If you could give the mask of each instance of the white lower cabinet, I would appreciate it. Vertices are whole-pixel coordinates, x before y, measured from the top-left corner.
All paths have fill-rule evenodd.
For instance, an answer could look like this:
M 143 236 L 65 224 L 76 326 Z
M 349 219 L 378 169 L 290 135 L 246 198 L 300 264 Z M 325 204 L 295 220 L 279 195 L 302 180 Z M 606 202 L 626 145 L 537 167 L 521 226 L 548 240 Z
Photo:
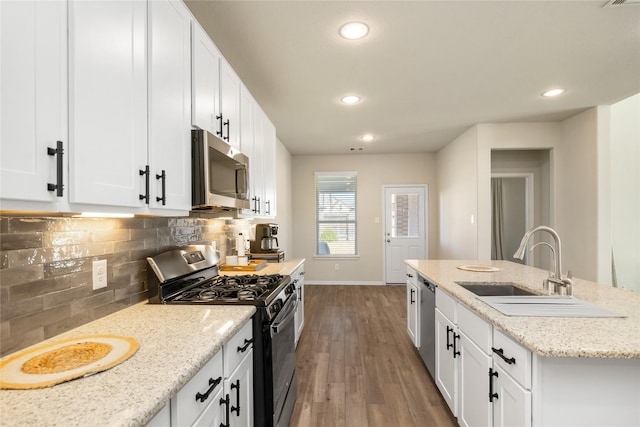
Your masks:
M 186 426 L 209 427 L 229 426 L 252 427 L 254 423 L 253 416 L 253 352 L 252 321 L 248 321 L 229 341 L 170 401 L 170 424 L 167 423 L 167 418 L 164 409 L 154 417 L 148 425 L 181 427 Z
M 454 416 L 457 416 L 457 405 L 458 401 L 457 396 L 459 365 L 458 352 L 454 345 L 457 329 L 454 323 L 443 314 L 440 310 L 436 308 L 435 314 L 436 332 L 435 342 L 436 350 L 436 371 L 435 378 L 436 384 Z
M 304 277 L 305 273 L 304 268 L 304 262 L 292 273 L 293 283 L 295 285 L 298 301 L 298 305 L 296 311 L 294 315 L 295 333 L 295 341 L 296 347 L 299 340 L 301 334 L 304 327 Z
M 519 384 L 501 368 L 497 366 L 494 371 L 496 375 L 493 381 L 492 392 L 496 394 L 493 398 L 493 425 L 497 427 L 507 427 L 518 426 L 527 427 L 531 426 L 531 392 L 525 389 Z
M 420 323 L 419 315 L 420 309 L 420 288 L 417 281 L 417 272 L 409 267 L 408 266 L 406 275 L 407 277 L 407 331 L 415 347 L 420 347 L 420 333 L 419 329 Z
M 489 383 L 488 379 L 490 371 L 492 368 L 492 358 L 484 352 L 468 337 L 462 332 L 460 332 L 459 348 L 460 354 L 460 365 L 459 388 L 458 392 L 459 398 L 458 421 L 461 426 L 470 427 L 477 426 L 479 427 L 492 425 L 492 405 L 489 397 Z

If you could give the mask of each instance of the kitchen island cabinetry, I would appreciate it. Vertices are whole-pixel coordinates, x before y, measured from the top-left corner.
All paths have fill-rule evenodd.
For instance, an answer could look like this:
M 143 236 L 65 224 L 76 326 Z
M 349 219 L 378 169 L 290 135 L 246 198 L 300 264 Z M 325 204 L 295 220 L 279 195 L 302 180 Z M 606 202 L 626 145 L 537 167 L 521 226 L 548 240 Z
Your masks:
M 65 210 L 68 187 L 67 160 L 68 156 L 67 99 L 67 4 L 63 1 L 2 1 L 0 5 L 0 34 L 2 45 L 0 50 L 2 67 L 1 79 L 2 95 L 0 102 L 0 196 L 3 210 L 23 210 L 56 211 Z M 50 189 L 48 184 L 57 185 L 57 172 L 61 173 L 63 197 L 59 197 L 57 189 Z M 58 155 L 49 155 L 49 149 L 57 149 L 57 141 L 61 142 L 64 152 Z M 63 162 L 59 170 L 57 164 L 58 156 Z
M 406 278 L 407 302 L 407 329 L 410 337 L 415 347 L 420 347 L 419 337 L 420 339 L 419 329 L 420 321 L 419 317 L 420 311 L 420 289 L 418 285 L 416 271 L 410 268 L 407 268 Z
M 637 383 L 640 376 L 640 316 L 637 310 L 640 297 L 630 292 L 611 288 L 574 278 L 574 296 L 615 311 L 625 317 L 599 318 L 506 316 L 482 302 L 473 294 L 460 286 L 456 282 L 517 282 L 524 287 L 542 294 L 542 284 L 547 275 L 544 271 L 504 261 L 491 262 L 499 271 L 492 274 L 467 272 L 456 268 L 462 261 L 407 261 L 407 265 L 436 284 L 437 362 L 436 384 L 461 426 L 487 425 L 500 426 L 619 426 L 640 425 L 640 388 Z

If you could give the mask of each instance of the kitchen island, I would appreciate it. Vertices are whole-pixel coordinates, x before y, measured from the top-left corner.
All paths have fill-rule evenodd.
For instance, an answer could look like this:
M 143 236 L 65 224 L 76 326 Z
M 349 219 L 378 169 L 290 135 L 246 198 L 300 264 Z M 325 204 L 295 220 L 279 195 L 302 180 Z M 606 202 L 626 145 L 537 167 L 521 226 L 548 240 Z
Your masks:
M 545 294 L 542 281 L 549 275 L 546 271 L 506 261 L 407 260 L 408 267 L 436 285 L 436 370 L 434 380 L 460 424 L 547 426 L 640 426 L 640 294 L 574 278 L 573 294 L 576 298 L 625 316 L 606 318 L 508 316 L 493 308 L 455 282 L 483 282 L 514 283 L 537 294 Z M 459 266 L 469 264 L 491 265 L 498 271 L 462 271 Z

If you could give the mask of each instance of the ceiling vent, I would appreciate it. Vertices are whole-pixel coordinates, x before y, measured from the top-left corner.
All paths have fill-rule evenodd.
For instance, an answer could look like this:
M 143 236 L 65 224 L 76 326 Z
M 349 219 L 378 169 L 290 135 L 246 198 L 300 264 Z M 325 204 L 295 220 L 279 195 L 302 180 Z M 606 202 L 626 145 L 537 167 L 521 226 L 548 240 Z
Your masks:
M 610 0 L 602 7 L 608 7 L 627 6 L 640 6 L 640 0 Z

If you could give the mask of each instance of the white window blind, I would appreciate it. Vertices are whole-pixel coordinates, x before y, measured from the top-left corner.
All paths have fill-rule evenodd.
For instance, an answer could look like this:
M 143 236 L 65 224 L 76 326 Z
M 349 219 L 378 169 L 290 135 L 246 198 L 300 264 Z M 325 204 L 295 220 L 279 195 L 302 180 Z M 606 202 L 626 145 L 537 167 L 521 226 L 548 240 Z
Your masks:
M 317 255 L 343 255 L 350 256 L 357 255 L 357 225 L 356 221 L 357 215 L 356 204 L 357 172 L 316 172 L 316 229 Z

